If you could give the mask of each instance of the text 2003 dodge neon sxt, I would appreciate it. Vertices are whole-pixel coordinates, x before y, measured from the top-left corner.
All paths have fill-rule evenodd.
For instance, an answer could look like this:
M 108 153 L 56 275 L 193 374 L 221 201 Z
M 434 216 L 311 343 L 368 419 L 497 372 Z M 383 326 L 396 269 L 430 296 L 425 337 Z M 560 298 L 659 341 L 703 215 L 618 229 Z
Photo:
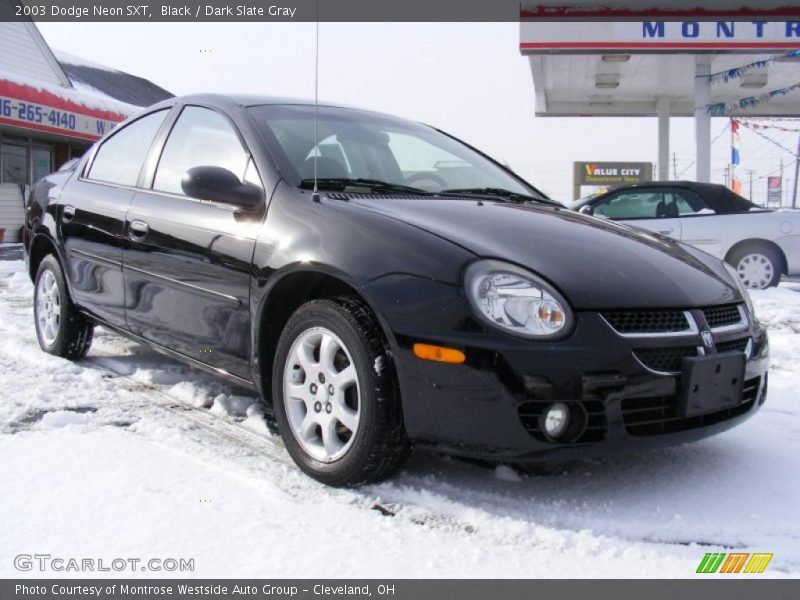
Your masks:
M 30 275 L 35 281 L 35 326 L 43 350 L 75 360 L 87 352 L 95 323 L 110 328 L 168 354 L 261 392 L 292 457 L 309 475 L 333 485 L 351 485 L 388 476 L 402 464 L 413 444 L 453 454 L 507 462 L 573 458 L 611 451 L 684 442 L 711 435 L 747 419 L 764 402 L 767 385 L 767 335 L 755 318 L 746 290 L 720 260 L 669 239 L 563 209 L 488 157 L 436 129 L 376 113 L 332 106 L 319 106 L 316 129 L 314 105 L 278 99 L 200 95 L 166 101 L 114 130 L 73 167 L 39 181 L 30 197 L 24 238 Z

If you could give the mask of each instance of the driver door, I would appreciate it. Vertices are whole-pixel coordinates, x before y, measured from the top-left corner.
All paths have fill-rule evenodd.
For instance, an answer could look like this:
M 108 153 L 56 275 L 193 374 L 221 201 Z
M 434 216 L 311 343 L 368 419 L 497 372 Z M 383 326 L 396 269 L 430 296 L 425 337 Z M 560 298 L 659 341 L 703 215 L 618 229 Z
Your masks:
M 605 196 L 592 204 L 593 214 L 647 230 L 679 240 L 682 236 L 682 228 L 679 205 L 671 190 L 664 188 L 641 189 L 625 190 Z
M 235 207 L 188 197 L 182 190 L 181 178 L 191 167 L 215 166 L 227 169 L 244 181 L 261 185 L 252 160 L 233 123 L 223 114 L 205 107 L 185 106 L 169 134 L 158 161 L 151 188 L 136 193 L 128 211 L 125 228 L 126 242 L 123 271 L 127 295 L 126 319 L 130 330 L 148 340 L 244 379 L 250 379 L 250 335 L 249 296 L 251 263 L 260 221 L 244 215 Z

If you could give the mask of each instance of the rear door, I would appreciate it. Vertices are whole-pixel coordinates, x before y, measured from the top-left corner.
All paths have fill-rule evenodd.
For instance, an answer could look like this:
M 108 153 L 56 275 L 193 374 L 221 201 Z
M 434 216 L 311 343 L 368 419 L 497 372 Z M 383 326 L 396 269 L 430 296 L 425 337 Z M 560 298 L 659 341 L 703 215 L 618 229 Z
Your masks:
M 78 173 L 64 186 L 57 211 L 58 226 L 65 253 L 65 267 L 73 300 L 86 310 L 109 323 L 120 326 L 125 326 L 124 307 L 125 303 L 122 267 L 125 216 L 138 184 L 144 161 L 170 109 L 164 109 L 144 116 L 126 125 L 104 141 L 93 153 L 82 173 Z
M 182 190 L 181 179 L 191 167 L 214 166 L 226 168 L 243 180 L 260 186 L 260 180 L 248 150 L 232 120 L 222 113 L 208 107 L 184 106 L 172 127 L 154 170 L 150 189 L 136 192 L 127 215 L 124 273 L 128 297 L 126 315 L 129 329 L 147 339 L 194 359 L 250 381 L 250 339 L 249 292 L 252 256 L 261 219 L 242 212 L 235 207 L 188 197 Z
M 679 240 L 682 234 L 681 223 L 679 216 L 679 210 L 671 190 L 667 188 L 645 188 L 641 189 L 622 190 L 599 199 L 592 204 L 593 214 L 645 229 Z

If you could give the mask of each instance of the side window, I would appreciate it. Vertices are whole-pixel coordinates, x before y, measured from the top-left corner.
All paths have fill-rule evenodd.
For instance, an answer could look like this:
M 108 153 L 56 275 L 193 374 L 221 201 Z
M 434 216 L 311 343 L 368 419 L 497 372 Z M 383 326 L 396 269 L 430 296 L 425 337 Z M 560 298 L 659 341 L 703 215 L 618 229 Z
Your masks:
M 97 151 L 89 171 L 87 177 L 94 180 L 122 185 L 135 186 L 142 166 L 151 145 L 168 111 L 166 109 L 152 113 L 133 122 L 117 132 L 103 143 Z
M 674 197 L 680 216 L 691 215 L 695 215 L 716 214 L 701 197 L 691 190 L 676 189 L 672 194 Z
M 640 192 L 623 192 L 604 199 L 593 205 L 593 214 L 605 216 L 612 219 L 632 219 L 655 218 L 663 215 L 658 213 L 663 208 L 664 200 L 664 194 L 660 192 Z
M 243 182 L 245 177 L 249 159 L 249 155 L 243 147 L 235 131 L 227 119 L 215 111 L 205 108 L 188 106 L 184 108 L 169 136 L 158 165 L 153 185 L 154 190 L 179 194 L 183 194 L 181 181 L 185 173 L 193 167 L 204 166 L 222 167 L 230 171 Z

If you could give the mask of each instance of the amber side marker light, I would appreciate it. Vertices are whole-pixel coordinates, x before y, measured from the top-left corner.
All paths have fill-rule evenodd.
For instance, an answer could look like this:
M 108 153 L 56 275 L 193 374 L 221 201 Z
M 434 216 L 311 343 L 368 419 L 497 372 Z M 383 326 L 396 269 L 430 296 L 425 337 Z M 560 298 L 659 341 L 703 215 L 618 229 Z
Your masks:
M 465 362 L 466 357 L 463 351 L 450 348 L 427 344 L 415 343 L 413 346 L 413 351 L 415 356 L 421 359 L 454 364 L 461 364 Z

